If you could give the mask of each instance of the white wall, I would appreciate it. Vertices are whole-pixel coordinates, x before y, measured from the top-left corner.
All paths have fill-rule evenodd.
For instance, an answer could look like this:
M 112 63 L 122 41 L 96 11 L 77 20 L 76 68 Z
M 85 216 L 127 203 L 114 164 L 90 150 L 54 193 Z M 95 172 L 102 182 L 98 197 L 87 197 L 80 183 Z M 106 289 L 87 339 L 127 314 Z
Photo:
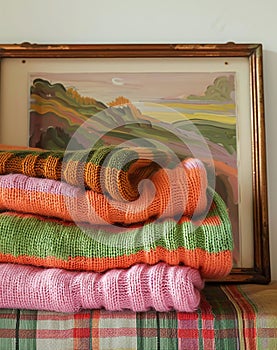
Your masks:
M 277 163 L 275 157 L 277 150 L 277 40 L 277 23 L 276 19 L 277 5 L 277 0 L 235 0 L 231 1 L 217 0 L 196 0 L 192 1 L 178 0 L 80 0 L 76 1 L 68 0 L 1 0 L 0 17 L 0 43 L 18 43 L 26 41 L 40 43 L 206 43 L 223 43 L 229 41 L 249 43 L 262 43 L 264 50 L 264 71 L 266 118 L 269 203 L 270 237 L 272 278 L 277 280 L 277 213 Z

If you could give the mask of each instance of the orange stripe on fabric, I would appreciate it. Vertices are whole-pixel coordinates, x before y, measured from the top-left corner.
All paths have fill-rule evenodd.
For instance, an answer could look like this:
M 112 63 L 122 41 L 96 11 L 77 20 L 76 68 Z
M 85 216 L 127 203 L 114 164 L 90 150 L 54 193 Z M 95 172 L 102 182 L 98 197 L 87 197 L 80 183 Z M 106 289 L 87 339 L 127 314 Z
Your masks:
M 257 349 L 257 330 L 256 319 L 257 315 L 253 306 L 246 298 L 245 294 L 240 290 L 239 291 L 239 286 L 226 286 L 226 290 L 228 290 L 232 295 L 238 306 L 240 307 L 244 326 L 243 329 L 244 339 L 247 349 L 253 350 Z
M 182 191 L 176 187 L 175 191 L 175 195 L 172 199 L 169 191 L 168 194 L 161 183 L 161 189 L 157 190 L 153 200 L 149 203 L 147 192 L 144 192 L 140 198 L 135 202 L 117 202 L 91 190 L 76 192 L 76 188 L 74 189 L 76 194 L 68 197 L 58 193 L 52 192 L 46 188 L 45 191 L 39 185 L 42 180 L 34 179 L 30 189 L 22 189 L 6 187 L 0 187 L 0 209 L 7 209 L 59 218 L 66 220 L 72 220 L 77 222 L 106 223 L 118 223 L 129 224 L 143 222 L 153 217 L 172 217 L 179 215 L 185 217 L 189 217 L 200 214 L 205 210 L 207 199 L 204 191 L 192 195 L 193 188 Z M 220 224 L 220 220 L 211 218 L 207 224 Z M 11 183 L 11 185 L 16 187 L 16 184 Z M 57 187 L 57 192 L 62 190 Z
M 99 193 L 105 193 L 106 190 L 116 199 L 132 201 L 139 197 L 138 185 L 140 181 L 146 178 L 150 178 L 157 190 L 164 194 L 174 188 L 174 184 L 178 183 L 183 186 L 184 193 L 190 198 L 190 202 L 194 205 L 196 200 L 202 199 L 202 195 L 207 187 L 207 178 L 206 171 L 202 163 L 195 159 L 187 159 L 172 169 L 162 169 L 158 170 L 157 165 L 153 162 L 149 164 L 149 167 L 145 167 L 139 159 L 131 165 L 132 171 L 106 167 L 106 168 L 91 162 L 72 160 L 65 162 L 62 161 L 62 155 L 48 154 L 42 156 L 38 153 L 22 155 L 22 157 L 17 155 L 9 156 L 2 160 L 1 167 L 2 169 L 1 174 L 10 173 L 17 173 L 37 177 L 44 177 L 49 179 L 60 180 L 62 179 L 72 185 L 85 186 Z
M 113 258 L 107 257 L 102 258 L 74 257 L 68 257 L 68 260 L 64 260 L 54 257 L 39 258 L 39 257 L 22 255 L 17 257 L 10 254 L 4 254 L 0 253 L 0 261 L 13 263 L 26 264 L 37 266 L 64 268 L 70 270 L 82 270 L 100 272 L 114 268 L 128 268 L 133 265 L 139 263 L 146 263 L 150 265 L 154 265 L 160 261 L 164 261 L 170 265 L 177 265 L 182 264 L 198 269 L 199 267 L 199 262 L 205 262 L 200 269 L 200 272 L 203 278 L 222 278 L 230 272 L 230 267 L 229 263 L 232 257 L 230 251 L 226 251 L 218 253 L 208 253 L 198 248 L 193 250 L 188 250 L 182 247 L 170 252 L 166 249 L 158 246 L 156 249 L 148 251 L 140 251 L 137 253 L 127 256 L 125 255 Z

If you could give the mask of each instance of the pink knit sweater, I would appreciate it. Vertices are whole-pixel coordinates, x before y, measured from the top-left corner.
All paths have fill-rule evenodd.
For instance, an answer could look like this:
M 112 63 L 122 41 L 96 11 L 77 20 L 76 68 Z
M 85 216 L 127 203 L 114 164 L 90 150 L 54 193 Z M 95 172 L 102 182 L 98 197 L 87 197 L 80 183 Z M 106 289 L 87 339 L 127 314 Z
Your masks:
M 198 270 L 183 266 L 170 266 L 164 263 L 159 263 L 153 266 L 149 266 L 145 264 L 137 264 L 128 269 L 113 269 L 103 273 L 68 271 L 62 269 L 33 267 L 34 266 L 1 263 L 0 268 L 0 308 L 11 308 L 32 309 L 65 312 L 74 312 L 84 309 L 95 309 L 104 308 L 108 310 L 118 310 L 129 309 L 135 311 L 145 311 L 152 308 L 158 311 L 168 311 L 174 309 L 178 311 L 192 312 L 196 310 L 200 301 L 200 291 L 204 284 Z

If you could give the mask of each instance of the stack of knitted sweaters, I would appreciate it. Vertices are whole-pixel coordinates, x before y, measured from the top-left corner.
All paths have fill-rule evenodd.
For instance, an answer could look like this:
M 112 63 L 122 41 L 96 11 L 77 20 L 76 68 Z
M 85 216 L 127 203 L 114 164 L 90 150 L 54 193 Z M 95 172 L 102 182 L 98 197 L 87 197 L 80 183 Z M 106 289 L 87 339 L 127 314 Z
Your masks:
M 206 279 L 219 279 L 230 273 L 232 266 L 232 232 L 227 210 L 223 201 L 208 185 L 206 170 L 201 161 L 194 158 L 185 159 L 177 165 L 173 164 L 170 157 L 166 152 L 151 148 L 103 146 L 89 151 L 59 152 L 31 149 L 22 150 L 1 145 L 0 154 L 0 308 L 17 308 L 71 312 L 83 309 L 96 309 L 145 311 L 152 308 L 158 311 L 176 310 L 189 312 L 197 309 L 200 299 L 200 293 Z

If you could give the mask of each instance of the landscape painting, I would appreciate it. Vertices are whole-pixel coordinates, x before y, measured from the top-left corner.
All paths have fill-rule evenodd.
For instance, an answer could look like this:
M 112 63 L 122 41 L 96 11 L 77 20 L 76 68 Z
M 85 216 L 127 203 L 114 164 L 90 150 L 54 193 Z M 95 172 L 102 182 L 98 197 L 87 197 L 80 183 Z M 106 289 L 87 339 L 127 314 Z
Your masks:
M 230 72 L 144 72 L 64 73 L 38 73 L 30 73 L 29 138 L 29 146 L 47 149 L 65 150 L 70 142 L 77 149 L 83 149 L 91 146 L 91 140 L 94 139 L 97 145 L 118 144 L 137 139 L 144 140 L 146 146 L 149 139 L 154 139 L 168 147 L 180 157 L 193 156 L 200 158 L 210 172 L 210 158 L 212 158 L 215 175 L 215 189 L 223 198 L 227 206 L 231 219 L 234 236 L 234 267 L 240 267 L 238 192 L 237 135 L 236 73 Z M 91 120 L 93 127 L 88 131 L 76 132 L 87 120 Z M 203 139 L 205 144 L 205 149 L 203 152 Z

